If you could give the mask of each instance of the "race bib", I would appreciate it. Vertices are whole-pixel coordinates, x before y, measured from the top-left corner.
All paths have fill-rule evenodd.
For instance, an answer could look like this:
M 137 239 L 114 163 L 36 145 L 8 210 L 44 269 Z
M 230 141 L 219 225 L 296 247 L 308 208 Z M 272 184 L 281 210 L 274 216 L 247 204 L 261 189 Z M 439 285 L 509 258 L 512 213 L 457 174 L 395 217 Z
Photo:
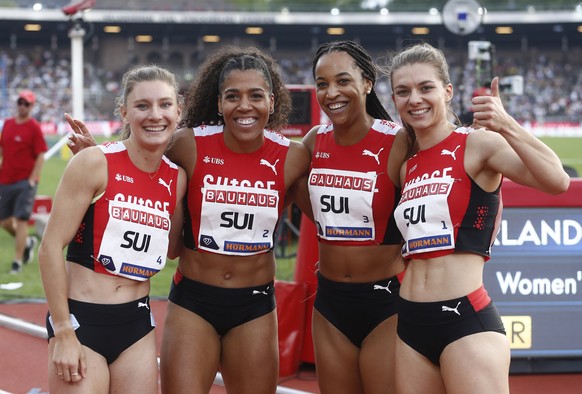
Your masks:
M 375 238 L 375 229 L 372 206 L 373 199 L 376 186 L 377 174 L 373 172 L 366 173 L 329 169 L 312 169 L 309 178 L 309 190 L 318 236 L 323 239 L 339 241 L 368 241 Z
M 132 203 L 109 200 L 109 219 L 103 237 L 97 259 L 108 271 L 116 275 L 140 281 L 146 280 L 157 273 L 165 266 L 169 240 L 168 236 L 170 228 L 170 218 L 169 213 Z
M 414 254 L 455 248 L 454 229 L 447 200 L 452 188 L 454 179 L 449 177 L 440 178 L 430 178 L 408 185 L 403 189 L 400 203 L 395 212 L 400 230 L 405 239 L 402 252 L 404 257 Z
M 279 196 L 276 190 L 248 187 L 238 187 L 218 185 L 209 185 L 202 188 L 201 218 L 199 232 L 199 249 L 230 255 L 250 255 L 264 252 L 273 248 L 274 234 L 279 215 Z

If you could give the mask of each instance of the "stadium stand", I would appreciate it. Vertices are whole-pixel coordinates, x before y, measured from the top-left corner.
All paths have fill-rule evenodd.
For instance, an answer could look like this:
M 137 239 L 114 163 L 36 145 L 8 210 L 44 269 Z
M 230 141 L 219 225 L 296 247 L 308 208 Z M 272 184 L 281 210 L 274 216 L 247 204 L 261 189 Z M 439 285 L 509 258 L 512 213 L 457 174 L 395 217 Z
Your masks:
M 582 74 L 573 71 L 582 69 L 582 52 L 578 49 L 567 54 L 557 51 L 553 53 L 532 53 L 527 56 L 515 56 L 509 53 L 499 53 L 496 76 L 523 75 L 527 81 L 523 96 L 505 96 L 510 112 L 523 122 L 539 122 L 550 121 L 577 122 L 582 118 Z M 70 55 L 51 51 L 39 52 L 22 50 L 17 52 L 0 51 L 0 66 L 5 72 L 4 76 L 8 97 L 16 97 L 20 89 L 31 89 L 37 93 L 39 105 L 35 106 L 35 116 L 43 122 L 57 122 L 62 120 L 62 113 L 71 109 L 70 68 Z M 117 81 L 123 69 L 107 69 L 107 61 L 100 64 L 86 62 L 84 67 L 86 120 L 109 120 L 113 118 L 113 99 L 117 93 Z M 276 53 L 286 82 L 290 84 L 312 84 L 311 63 L 304 53 L 294 52 Z M 477 86 L 474 70 L 475 64 L 469 62 L 463 68 L 456 53 L 449 53 L 453 82 L 456 86 L 464 74 L 469 77 L 464 82 L 465 86 Z M 378 91 L 384 104 L 391 110 L 389 83 L 385 78 L 378 82 Z M 188 81 L 185 77 L 195 74 L 195 69 L 188 70 L 174 63 L 173 68 L 182 69 L 182 82 L 185 87 Z M 154 52 L 148 54 L 144 60 L 149 63 L 163 63 L 161 56 Z M 469 105 L 472 90 L 466 89 L 464 96 L 465 106 Z M 6 106 L 0 113 L 1 118 L 9 116 L 12 107 Z M 378 52 L 379 63 L 385 54 Z M 455 108 L 459 114 L 460 108 L 458 99 Z
M 510 112 L 523 122 L 580 122 L 582 115 L 582 77 L 579 71 L 582 65 L 582 32 L 574 32 L 578 23 L 556 23 L 551 26 L 539 25 L 535 34 L 521 25 L 512 37 L 497 36 L 489 26 L 470 37 L 461 39 L 448 35 L 436 26 L 431 26 L 431 34 L 423 37 L 411 35 L 405 26 L 376 26 L 349 26 L 345 35 L 339 37 L 327 35 L 323 26 L 303 27 L 298 31 L 282 25 L 265 25 L 266 34 L 260 37 L 244 35 L 244 25 L 214 24 L 154 24 L 120 23 L 123 27 L 117 36 L 103 33 L 103 23 L 85 23 L 84 103 L 86 120 L 107 120 L 113 118 L 113 99 L 117 92 L 117 80 L 129 65 L 137 63 L 157 63 L 169 68 L 178 75 L 184 89 L 196 73 L 197 67 L 216 44 L 255 45 L 270 51 L 279 62 L 286 80 L 289 84 L 312 84 L 310 59 L 314 48 L 323 40 L 352 39 L 359 41 L 382 62 L 387 53 L 414 40 L 423 39 L 437 44 L 447 53 L 454 85 L 462 87 L 455 95 L 454 110 L 461 115 L 469 106 L 473 90 L 493 74 L 501 76 L 522 75 L 526 81 L 524 94 L 519 96 L 506 95 L 505 99 Z M 9 104 L 21 88 L 33 89 L 40 97 L 34 115 L 44 122 L 62 122 L 62 112 L 71 110 L 70 42 L 66 34 L 70 26 L 64 16 L 61 21 L 46 22 L 41 33 L 22 32 L 22 23 L 17 20 L 3 21 L 0 33 L 0 118 L 6 118 L 13 111 Z M 327 11 L 329 2 L 241 1 L 218 0 L 210 2 L 201 0 L 130 0 L 122 2 L 114 0 L 97 0 L 95 10 L 138 10 L 149 16 L 157 11 L 180 12 L 212 11 L 229 13 L 258 10 L 272 11 L 293 3 L 293 9 Z M 425 9 L 445 3 L 425 0 L 415 1 L 394 0 L 388 1 L 347 1 L 342 3 L 342 11 L 368 11 L 386 4 L 394 12 Z M 488 10 L 524 10 L 528 6 L 541 10 L 582 9 L 578 1 L 560 0 L 549 2 L 518 0 L 493 0 L 485 2 Z M 488 40 L 498 46 L 494 63 L 485 66 L 468 60 L 466 41 L 471 39 Z M 30 9 L 37 0 L 2 0 L 0 8 Z M 383 101 L 393 115 L 388 82 L 381 79 L 377 88 Z M 223 32 L 220 44 L 203 43 L 201 35 L 211 33 L 215 30 Z M 151 44 L 137 44 L 133 37 L 149 30 L 155 37 Z M 61 9 L 69 0 L 43 0 L 44 9 Z M 548 28 L 552 34 L 543 33 Z

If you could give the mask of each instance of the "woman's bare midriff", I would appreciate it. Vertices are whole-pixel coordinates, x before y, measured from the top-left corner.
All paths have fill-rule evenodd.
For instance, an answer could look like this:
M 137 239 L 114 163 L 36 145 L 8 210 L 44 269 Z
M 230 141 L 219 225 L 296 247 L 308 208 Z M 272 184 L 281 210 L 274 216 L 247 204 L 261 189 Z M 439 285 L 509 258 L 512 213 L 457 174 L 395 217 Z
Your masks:
M 483 283 L 483 273 L 484 257 L 475 254 L 465 253 L 454 253 L 449 255 L 430 259 L 418 260 L 411 260 L 407 267 L 406 274 L 400 289 L 400 296 L 408 301 L 425 302 L 438 301 L 456 298 L 464 296 L 479 288 Z
M 138 281 L 118 276 L 109 275 L 95 272 L 90 269 L 75 263 L 67 262 L 68 281 L 69 293 L 68 297 L 75 300 L 85 302 L 103 304 L 120 304 L 132 301 L 147 296 L 150 290 L 150 284 L 149 280 L 143 281 Z
M 266 284 L 275 279 L 275 261 L 273 253 L 269 252 L 248 256 L 239 256 L 223 255 L 212 253 L 195 251 L 190 249 L 184 248 L 179 261 L 179 268 L 182 274 L 188 278 L 212 286 L 230 288 L 240 288 Z
M 394 276 L 403 271 L 404 267 L 401 255 L 401 249 L 399 245 L 348 246 L 340 246 L 322 243 L 320 241 L 319 246 L 320 260 L 318 264 L 318 268 L 321 274 L 328 279 L 333 281 L 358 283 L 371 282 Z

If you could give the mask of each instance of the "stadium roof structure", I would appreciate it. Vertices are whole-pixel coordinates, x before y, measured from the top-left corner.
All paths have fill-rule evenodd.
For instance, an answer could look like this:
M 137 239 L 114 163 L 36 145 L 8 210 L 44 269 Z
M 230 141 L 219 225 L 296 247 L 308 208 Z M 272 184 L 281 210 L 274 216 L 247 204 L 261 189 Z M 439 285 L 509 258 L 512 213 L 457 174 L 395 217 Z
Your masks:
M 275 38 L 279 47 L 304 47 L 315 41 L 328 41 L 333 39 L 356 38 L 364 45 L 375 47 L 384 45 L 393 46 L 396 41 L 419 39 L 437 41 L 456 42 L 455 35 L 445 28 L 440 10 L 417 12 L 338 12 L 334 14 L 329 12 L 293 12 L 288 10 L 276 12 L 193 11 L 144 11 L 95 8 L 74 17 L 68 17 L 59 9 L 43 9 L 36 11 L 29 8 L 0 8 L 0 47 L 13 46 L 15 40 L 21 45 L 41 45 L 48 42 L 51 36 L 66 36 L 72 19 L 82 17 L 83 22 L 91 24 L 96 32 L 102 31 L 104 26 L 115 25 L 123 26 L 123 35 L 149 34 L 165 38 L 171 42 L 195 42 L 199 37 L 210 35 L 225 37 L 243 37 L 248 34 L 247 27 L 259 27 L 263 33 L 252 38 L 267 47 Z M 488 11 L 483 14 L 481 24 L 477 30 L 465 39 L 480 40 L 490 40 L 495 37 L 497 42 L 513 47 L 521 45 L 525 39 L 530 45 L 559 48 L 570 45 L 582 46 L 582 5 L 578 11 L 566 10 L 538 11 L 529 10 L 517 11 Z M 24 25 L 32 23 L 43 25 L 41 35 L 23 31 Z M 500 27 L 511 28 L 512 34 L 497 35 Z M 139 3 L 130 1 L 125 4 Z
M 391 12 L 425 12 L 432 8 L 441 8 L 448 0 L 293 0 L 192 0 L 97 0 L 92 8 L 106 10 L 161 11 L 175 11 L 179 12 L 196 11 L 267 12 L 279 12 L 286 10 L 293 12 L 328 12 L 335 7 L 342 12 L 372 12 L 387 9 Z M 480 2 L 490 11 L 522 11 L 535 9 L 540 11 L 557 10 L 564 10 L 571 11 L 581 4 L 579 0 L 484 0 Z M 3 6 L 14 8 L 31 8 L 41 3 L 44 9 L 61 9 L 64 5 L 82 2 L 82 0 L 3 0 Z

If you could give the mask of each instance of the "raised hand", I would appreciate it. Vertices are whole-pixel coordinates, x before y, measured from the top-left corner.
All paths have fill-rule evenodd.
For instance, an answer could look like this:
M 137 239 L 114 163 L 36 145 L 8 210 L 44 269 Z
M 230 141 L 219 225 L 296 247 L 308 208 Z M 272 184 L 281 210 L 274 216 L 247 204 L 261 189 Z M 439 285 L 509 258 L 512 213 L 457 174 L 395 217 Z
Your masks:
M 72 118 L 69 114 L 65 113 L 64 116 L 74 133 L 68 136 L 69 142 L 68 140 L 67 145 L 74 155 L 75 154 L 87 147 L 96 145 L 96 142 L 84 122 L 80 120 Z

